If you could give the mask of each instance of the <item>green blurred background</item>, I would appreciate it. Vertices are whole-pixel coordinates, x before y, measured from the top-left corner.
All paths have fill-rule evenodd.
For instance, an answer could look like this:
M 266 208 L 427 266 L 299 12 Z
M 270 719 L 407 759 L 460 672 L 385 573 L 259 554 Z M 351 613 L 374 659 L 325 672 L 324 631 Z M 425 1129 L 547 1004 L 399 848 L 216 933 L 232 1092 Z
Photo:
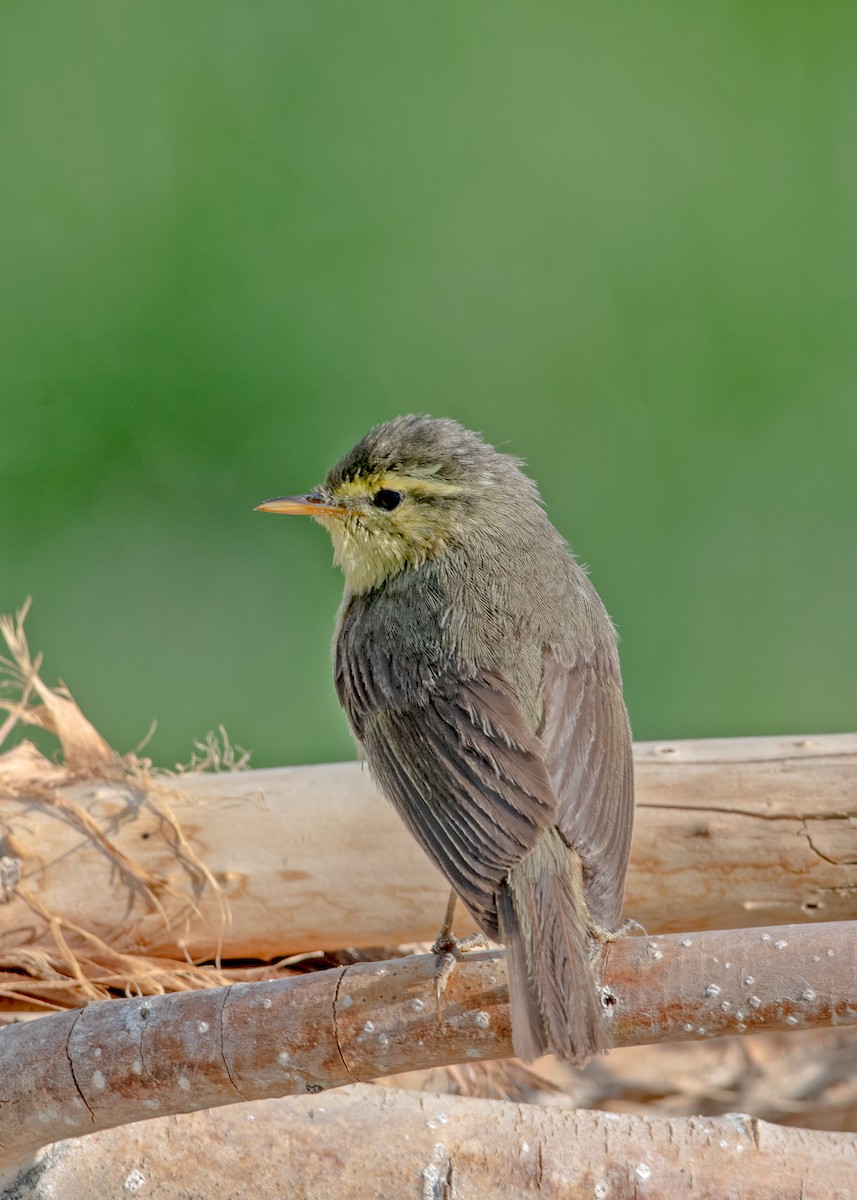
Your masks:
M 856 725 L 857 159 L 857 6 L 831 2 L 616 5 L 485 3 L 119 3 L 4 3 L 0 59 L 0 337 L 0 611 L 35 598 L 27 629 L 50 682 L 62 676 L 97 727 L 123 752 L 159 723 L 148 753 L 165 766 L 189 759 L 193 741 L 221 722 L 258 765 L 352 757 L 353 748 L 332 692 L 327 651 L 341 584 L 325 533 L 315 525 L 252 513 L 262 498 L 309 487 L 372 424 L 406 410 L 453 416 L 528 460 L 555 520 L 590 570 L 620 629 L 628 700 L 637 738 L 843 730 Z

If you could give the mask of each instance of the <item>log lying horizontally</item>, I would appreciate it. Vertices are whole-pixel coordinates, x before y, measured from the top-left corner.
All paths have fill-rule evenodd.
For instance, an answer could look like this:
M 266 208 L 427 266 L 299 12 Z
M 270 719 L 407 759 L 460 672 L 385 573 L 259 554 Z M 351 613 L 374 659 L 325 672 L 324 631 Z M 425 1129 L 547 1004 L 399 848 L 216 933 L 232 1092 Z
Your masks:
M 3 801 L 4 838 L 0 839 L 0 948 L 51 943 L 45 912 L 54 914 L 98 936 L 116 950 L 201 960 L 219 950 L 225 958 L 266 958 L 323 947 L 383 945 L 434 939 L 445 904 L 447 888 L 358 763 L 177 777 L 157 784 L 187 842 L 183 846 L 151 795 L 132 782 L 101 781 L 58 788 L 59 804 L 35 802 L 25 793 Z M 852 918 L 857 912 L 857 734 L 805 738 L 761 738 L 637 744 L 637 823 L 625 907 L 650 933 Z M 169 926 L 147 892 L 71 814 L 82 811 L 122 855 L 162 883 L 155 889 Z M 203 862 L 223 889 L 218 898 L 197 867 Z M 467 919 L 460 909 L 458 930 L 466 933 Z M 224 922 L 222 899 L 228 900 L 229 922 Z
M 297 978 L 129 1000 L 108 1001 L 0 1030 L 0 1155 L 8 1171 L 48 1142 L 157 1116 L 288 1094 L 305 1094 L 402 1071 L 507 1056 L 511 1053 L 504 958 L 494 951 L 469 956 L 456 968 L 444 999 L 444 1021 L 439 1024 L 433 1000 L 434 957 L 425 956 L 356 965 Z M 609 948 L 604 977 L 604 1009 L 616 1046 L 754 1032 L 857 1023 L 857 922 L 624 939 Z
M 262 1200 L 286 1196 L 299 1200 L 363 1200 L 367 1197 L 466 1197 L 470 1200 L 493 1200 L 540 1195 L 576 1200 L 655 1196 L 665 1200 L 719 1200 L 740 1195 L 741 1200 L 816 1200 L 853 1195 L 856 1135 L 778 1127 L 742 1114 L 674 1119 L 550 1108 L 354 1085 L 321 1097 L 297 1097 L 155 1120 L 52 1146 L 26 1183 L 13 1192 L 19 1200 L 88 1200 L 92 1197 L 157 1196 L 159 1200 L 183 1200 L 187 1195 Z

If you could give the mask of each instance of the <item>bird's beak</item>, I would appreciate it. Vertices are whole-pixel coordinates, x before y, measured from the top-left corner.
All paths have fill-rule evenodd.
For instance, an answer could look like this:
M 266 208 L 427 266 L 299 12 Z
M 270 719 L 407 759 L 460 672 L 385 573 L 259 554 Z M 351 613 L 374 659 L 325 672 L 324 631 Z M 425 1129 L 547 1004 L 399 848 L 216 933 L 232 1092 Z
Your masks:
M 325 496 L 315 493 L 299 495 L 270 499 L 258 505 L 254 511 L 259 511 L 292 515 L 342 515 L 347 511 L 343 506 L 330 503 Z

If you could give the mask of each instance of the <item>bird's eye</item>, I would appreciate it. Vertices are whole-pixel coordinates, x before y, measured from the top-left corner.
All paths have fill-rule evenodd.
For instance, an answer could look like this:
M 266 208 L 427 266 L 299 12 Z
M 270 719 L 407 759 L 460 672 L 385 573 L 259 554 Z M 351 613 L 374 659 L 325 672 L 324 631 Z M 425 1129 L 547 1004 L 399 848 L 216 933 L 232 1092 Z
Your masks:
M 372 501 L 375 506 L 386 511 L 390 511 L 394 509 L 399 505 L 403 498 L 403 493 L 395 490 L 385 488 L 381 488 L 372 496 Z

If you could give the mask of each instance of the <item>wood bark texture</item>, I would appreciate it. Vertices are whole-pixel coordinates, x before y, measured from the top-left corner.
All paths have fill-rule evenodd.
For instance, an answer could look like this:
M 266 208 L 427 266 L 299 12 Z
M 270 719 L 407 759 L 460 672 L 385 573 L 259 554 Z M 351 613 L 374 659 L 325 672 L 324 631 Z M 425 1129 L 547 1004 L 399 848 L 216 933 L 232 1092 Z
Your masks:
M 331 1095 L 297 1097 L 161 1119 L 54 1145 L 15 1183 L 15 1200 L 81 1200 L 137 1194 L 150 1200 L 183 1200 L 192 1195 L 232 1200 L 364 1200 L 368 1196 L 420 1200 L 506 1200 L 510 1197 L 540 1196 L 579 1200 L 657 1197 L 666 1200 L 832 1200 L 853 1195 L 855 1135 L 782 1128 L 744 1115 L 671 1119 L 549 1108 L 353 1085 Z
M 56 1140 L 157 1116 L 285 1095 L 304 1095 L 407 1070 L 510 1056 L 511 1048 L 505 966 L 501 953 L 484 952 L 468 956 L 456 969 L 444 998 L 442 1023 L 437 1020 L 433 994 L 434 956 L 421 956 L 352 966 L 289 979 L 102 1003 L 0 1029 L 0 1161 L 10 1176 L 35 1149 Z M 701 1039 L 726 1034 L 857 1024 L 857 922 L 627 939 L 610 946 L 604 973 L 604 1015 L 615 1045 Z
M 51 917 L 61 918 L 64 939 L 77 951 L 88 944 L 82 930 L 119 952 L 177 961 L 212 957 L 265 959 L 325 947 L 389 945 L 434 939 L 445 904 L 447 886 L 375 789 L 366 768 L 356 763 L 162 778 L 150 782 L 102 780 L 4 795 L 0 809 L 0 968 L 26 956 L 27 949 L 58 944 Z M 637 823 L 627 887 L 626 910 L 652 933 L 853 918 L 857 913 L 857 734 L 804 738 L 736 739 L 637 744 Z M 472 928 L 459 909 L 459 932 Z

